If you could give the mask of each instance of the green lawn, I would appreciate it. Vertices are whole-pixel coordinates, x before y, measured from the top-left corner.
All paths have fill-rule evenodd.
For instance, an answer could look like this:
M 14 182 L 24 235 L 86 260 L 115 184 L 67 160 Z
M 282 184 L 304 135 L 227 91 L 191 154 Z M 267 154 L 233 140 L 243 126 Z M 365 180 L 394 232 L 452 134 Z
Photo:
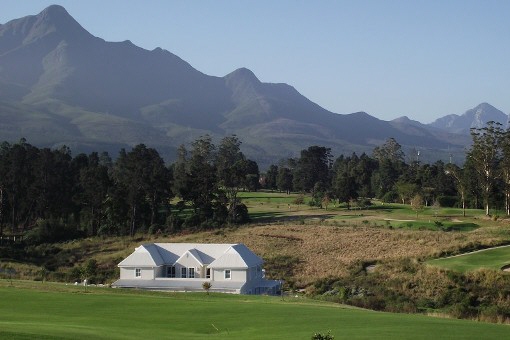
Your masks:
M 213 294 L 209 296 L 202 293 L 161 293 L 92 288 L 85 291 L 83 287 L 65 286 L 47 283 L 27 283 L 14 282 L 15 287 L 9 287 L 4 279 L 0 286 L 0 338 L 5 339 L 222 339 L 309 339 L 314 332 L 331 330 L 336 339 L 397 339 L 401 338 L 416 339 L 479 339 L 484 338 L 501 339 L 510 337 L 510 326 L 429 317 L 417 315 L 396 314 L 368 311 L 298 298 L 282 300 L 278 297 L 240 296 Z
M 464 255 L 447 258 L 437 259 L 427 262 L 432 265 L 463 272 L 482 268 L 499 269 L 505 265 L 510 264 L 510 246 L 485 250 Z

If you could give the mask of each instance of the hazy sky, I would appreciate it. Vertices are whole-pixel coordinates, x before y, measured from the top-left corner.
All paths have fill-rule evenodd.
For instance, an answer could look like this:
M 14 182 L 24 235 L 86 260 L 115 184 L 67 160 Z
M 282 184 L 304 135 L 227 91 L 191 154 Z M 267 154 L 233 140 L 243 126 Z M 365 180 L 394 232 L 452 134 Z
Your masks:
M 510 0 L 452 1 L 444 0 L 314 1 L 267 1 L 263 0 L 245 1 L 95 0 L 78 1 L 53 0 L 0 0 L 0 24 L 24 16 L 38 13 L 50 4 L 61 4 L 89 32 L 108 41 L 131 40 L 134 44 L 150 50 L 161 47 L 177 55 L 202 72 L 210 75 L 223 76 L 240 67 L 250 68 L 262 82 L 283 82 L 291 85 L 308 98 L 329 110 L 338 113 L 366 112 L 381 119 L 390 120 L 405 115 L 425 123 L 450 113 L 460 114 L 482 102 L 488 102 L 506 113 L 510 113 Z

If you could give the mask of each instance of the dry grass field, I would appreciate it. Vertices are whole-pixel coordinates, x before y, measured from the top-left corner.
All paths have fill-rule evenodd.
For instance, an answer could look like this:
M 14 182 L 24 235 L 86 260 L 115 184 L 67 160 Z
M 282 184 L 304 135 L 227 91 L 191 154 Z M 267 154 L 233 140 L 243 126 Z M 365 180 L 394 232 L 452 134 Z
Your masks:
M 58 245 L 61 250 L 60 256 L 66 257 L 69 264 L 58 269 L 63 275 L 70 267 L 82 265 L 90 258 L 97 260 L 99 267 L 105 270 L 116 269 L 116 264 L 133 251 L 135 247 L 148 242 L 244 243 L 266 260 L 279 256 L 288 256 L 298 260 L 292 274 L 297 286 L 304 286 L 319 279 L 331 276 L 343 276 L 347 274 L 348 267 L 358 261 L 366 262 L 407 258 L 424 259 L 441 256 L 441 254 L 456 253 L 461 249 L 492 246 L 508 241 L 509 227 L 485 227 L 469 232 L 450 232 L 404 229 L 392 229 L 385 227 L 363 226 L 334 226 L 323 223 L 296 224 L 286 223 L 255 225 L 186 234 L 180 234 L 168 236 L 138 236 L 134 238 L 125 237 L 102 239 L 96 238 L 73 241 Z M 19 277 L 29 279 L 40 269 L 35 266 L 17 265 Z
M 83 266 L 90 258 L 96 260 L 101 271 L 109 273 L 110 281 L 118 276 L 116 265 L 139 245 L 148 242 L 243 243 L 268 262 L 277 257 L 292 258 L 291 276 L 298 287 L 303 287 L 322 278 L 333 276 L 340 277 L 347 275 L 350 266 L 357 262 L 374 262 L 409 258 L 423 260 L 510 242 L 510 227 L 507 220 L 495 220 L 484 218 L 479 211 L 470 211 L 468 218 L 461 217 L 460 209 L 443 209 L 439 211 L 425 209 L 417 219 L 409 207 L 401 205 L 382 205 L 378 203 L 369 210 L 355 211 L 332 205 L 328 210 L 309 207 L 305 204 L 299 207 L 291 204 L 295 197 L 282 194 L 259 193 L 242 198 L 249 207 L 254 223 L 240 227 L 198 232 L 188 232 L 166 235 L 154 235 L 140 234 L 134 237 L 88 238 L 54 245 L 54 249 L 44 249 L 37 252 L 53 255 L 58 261 L 53 279 L 64 280 L 73 267 Z M 15 267 L 19 279 L 32 279 L 40 275 L 41 267 L 30 263 L 3 263 Z M 445 223 L 464 223 L 480 226 L 470 231 L 452 231 L 430 230 L 423 226 L 433 226 L 438 219 Z
M 237 242 L 244 243 L 265 259 L 280 255 L 286 255 L 298 258 L 301 262 L 293 273 L 298 285 L 305 285 L 318 279 L 330 276 L 343 276 L 347 267 L 357 261 L 372 261 L 409 258 L 416 258 L 421 259 L 455 251 L 477 243 L 487 246 L 501 243 L 502 239 L 499 235 L 500 229 L 484 228 L 471 232 L 462 233 L 458 232 L 453 233 L 432 231 L 403 230 L 373 227 L 334 227 L 326 225 L 300 225 L 287 224 L 283 225 L 264 225 L 221 232 L 211 232 L 175 237 L 168 239 L 154 240 L 165 242 L 208 242 L 212 243 Z

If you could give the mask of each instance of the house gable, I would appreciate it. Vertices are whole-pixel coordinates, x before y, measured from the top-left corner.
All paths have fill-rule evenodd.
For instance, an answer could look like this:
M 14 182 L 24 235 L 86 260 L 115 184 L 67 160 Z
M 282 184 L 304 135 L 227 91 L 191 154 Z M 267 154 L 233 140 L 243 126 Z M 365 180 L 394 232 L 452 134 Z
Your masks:
M 134 252 L 125 259 L 119 263 L 118 267 L 157 267 L 165 264 L 160 254 L 156 245 L 152 244 L 147 245 L 142 245 L 136 248 Z
M 236 244 L 231 246 L 218 258 L 210 264 L 209 263 L 209 268 L 220 268 L 245 269 L 259 265 L 262 265 L 263 260 L 252 252 L 243 244 Z
M 196 250 L 197 249 L 190 249 L 185 252 L 176 262 L 176 264 L 179 264 L 186 267 L 195 267 L 202 266 L 204 265 L 203 261 L 200 256 Z

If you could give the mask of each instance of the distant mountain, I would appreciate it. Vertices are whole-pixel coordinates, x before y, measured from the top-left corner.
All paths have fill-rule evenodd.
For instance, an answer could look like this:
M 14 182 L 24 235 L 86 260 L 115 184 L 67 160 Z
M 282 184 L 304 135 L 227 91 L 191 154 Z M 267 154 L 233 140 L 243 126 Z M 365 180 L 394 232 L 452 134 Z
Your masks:
M 502 124 L 504 128 L 508 128 L 508 122 L 509 116 L 487 103 L 483 103 L 467 111 L 461 115 L 451 114 L 438 119 L 432 123 L 429 124 L 429 126 L 453 133 L 464 134 L 469 134 L 471 128 L 482 128 L 487 122 L 492 121 L 498 122 Z
M 452 135 L 409 120 L 386 122 L 361 112 L 344 115 L 332 113 L 307 99 L 291 86 L 284 84 L 262 83 L 249 69 L 241 68 L 223 77 L 210 76 L 200 72 L 174 54 L 159 48 L 150 51 L 137 47 L 129 41 L 119 42 L 107 42 L 90 34 L 60 6 L 52 5 L 38 14 L 14 20 L 0 26 L 0 140 L 15 141 L 22 137 L 39 146 L 55 146 L 66 144 L 76 152 L 95 150 L 106 150 L 115 154 L 119 148 L 143 143 L 156 148 L 170 161 L 175 155 L 175 149 L 182 143 L 188 143 L 207 133 L 216 141 L 226 135 L 237 134 L 243 142 L 243 151 L 263 167 L 282 158 L 297 156 L 300 150 L 311 145 L 320 145 L 331 147 L 334 154 L 370 151 L 391 136 L 408 149 L 417 147 L 428 151 L 432 161 L 447 153 L 447 149 L 457 149 L 460 153 L 467 142 L 464 136 Z

